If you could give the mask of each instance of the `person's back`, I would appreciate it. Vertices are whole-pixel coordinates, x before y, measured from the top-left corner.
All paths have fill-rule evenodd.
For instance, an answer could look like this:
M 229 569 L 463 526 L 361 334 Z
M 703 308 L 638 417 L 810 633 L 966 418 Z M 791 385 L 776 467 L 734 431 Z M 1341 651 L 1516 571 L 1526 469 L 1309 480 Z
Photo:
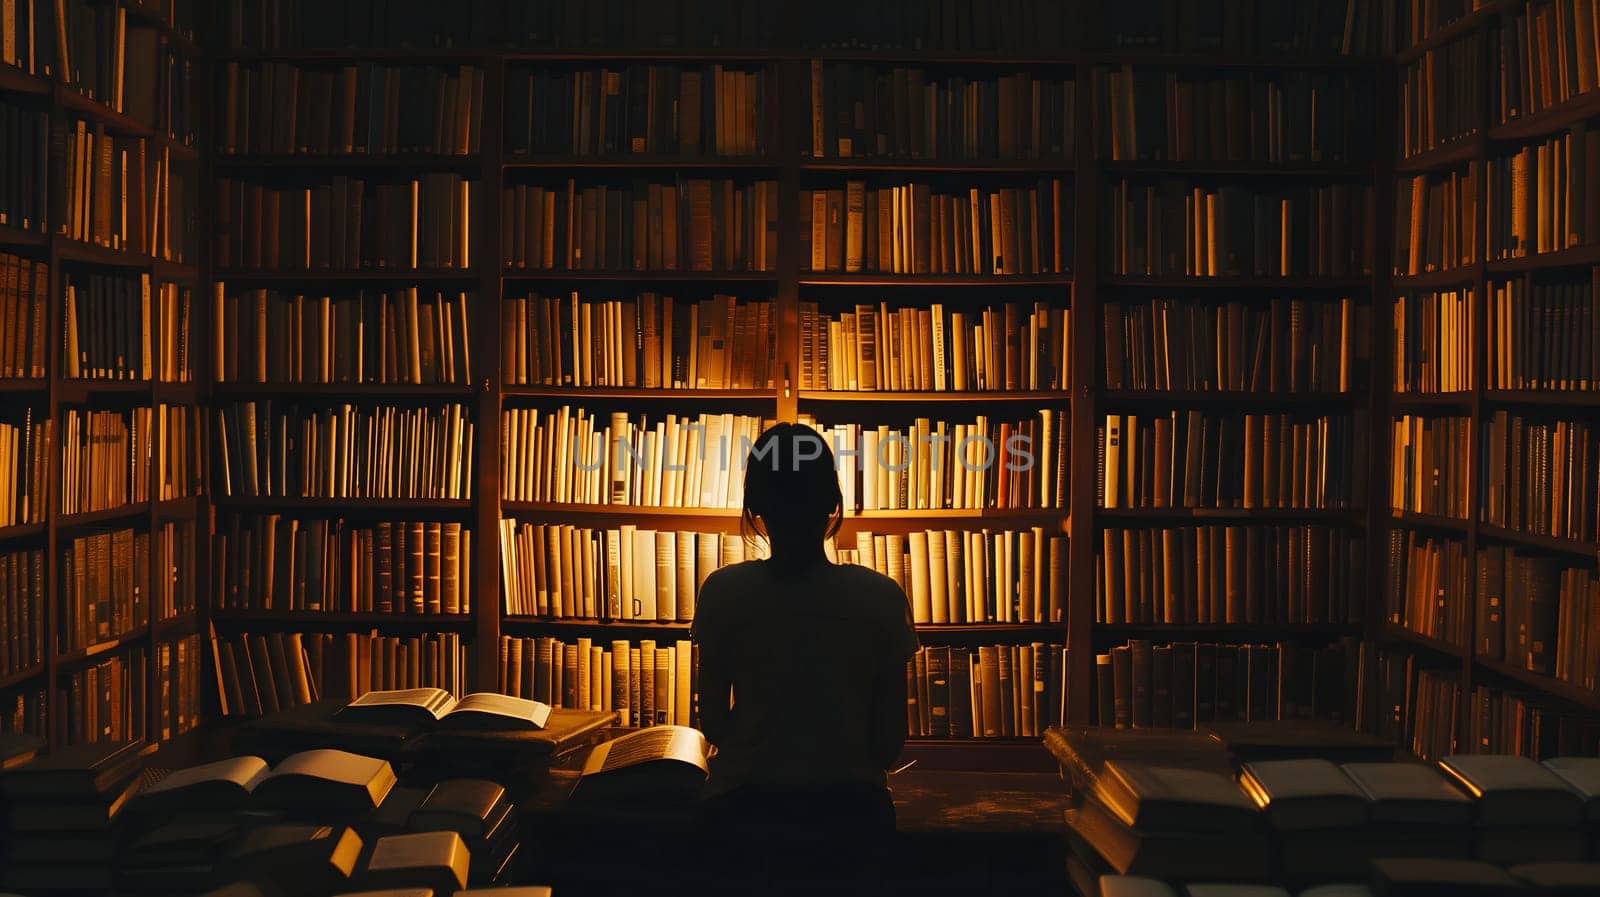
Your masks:
M 730 667 L 735 698 L 726 731 L 717 732 L 709 791 L 717 795 L 746 784 L 771 787 L 884 786 L 884 767 L 893 760 L 899 745 L 874 725 L 875 701 L 883 691 L 874 684 L 884 675 L 904 677 L 904 659 L 915 650 L 905 594 L 893 580 L 857 565 L 814 564 L 798 571 L 785 571 L 766 559 L 723 568 L 707 580 L 702 591 L 694 630 L 704 652 L 722 653 Z M 903 733 L 903 704 L 895 721 Z

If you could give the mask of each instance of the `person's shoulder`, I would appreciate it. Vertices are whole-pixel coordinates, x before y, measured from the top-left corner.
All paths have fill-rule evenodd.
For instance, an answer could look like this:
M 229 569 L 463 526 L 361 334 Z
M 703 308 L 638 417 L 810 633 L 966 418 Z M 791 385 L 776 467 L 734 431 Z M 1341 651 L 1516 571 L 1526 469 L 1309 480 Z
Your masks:
M 843 564 L 836 567 L 837 575 L 851 591 L 876 603 L 883 609 L 898 611 L 907 600 L 904 591 L 898 583 L 890 577 L 864 566 L 852 564 Z
M 700 587 L 700 595 L 697 606 L 701 608 L 719 603 L 724 595 L 735 594 L 748 589 L 751 582 L 762 575 L 759 562 L 746 561 L 721 567 L 711 572 Z

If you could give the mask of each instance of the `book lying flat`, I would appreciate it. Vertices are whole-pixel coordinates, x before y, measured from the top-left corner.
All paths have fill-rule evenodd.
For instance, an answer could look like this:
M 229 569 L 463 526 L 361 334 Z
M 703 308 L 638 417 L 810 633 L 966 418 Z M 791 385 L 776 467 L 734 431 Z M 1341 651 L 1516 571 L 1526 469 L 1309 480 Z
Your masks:
M 1522 882 L 1537 894 L 1562 895 L 1591 895 L 1600 894 L 1600 862 L 1565 862 L 1561 863 L 1541 863 L 1514 865 L 1507 870 L 1512 877 Z
M 231 845 L 219 863 L 228 873 L 260 882 L 285 894 L 325 894 L 349 889 L 350 879 L 355 870 L 364 846 L 360 837 L 352 828 L 341 826 L 284 824 L 270 824 L 251 829 Z
M 438 782 L 409 817 L 406 827 L 413 832 L 449 830 L 456 832 L 468 840 L 481 840 L 489 834 L 493 826 L 503 818 L 508 805 L 505 788 L 497 783 L 481 779 L 449 779 Z
M 1120 875 L 1104 875 L 1099 878 L 1100 897 L 1176 897 L 1176 893 L 1165 882 L 1158 879 L 1140 876 Z
M 1214 734 L 1183 730 L 1119 729 L 1095 727 L 1050 727 L 1045 733 L 1044 744 L 1057 761 L 1073 789 L 1087 791 L 1099 777 L 1107 761 L 1118 760 L 1213 771 L 1222 774 L 1230 772 L 1227 746 Z
M 1239 832 L 1252 830 L 1261 823 L 1257 807 L 1230 778 L 1214 772 L 1108 761 L 1092 793 L 1126 824 L 1141 831 Z
M 320 749 L 300 752 L 284 759 L 254 786 L 254 805 L 260 808 L 351 815 L 365 815 L 380 806 L 396 783 L 396 777 L 388 761 L 333 749 Z
M 1341 766 L 1345 772 L 1367 796 L 1370 802 L 1370 817 L 1373 822 L 1428 826 L 1470 826 L 1473 816 L 1473 807 L 1469 798 L 1445 780 L 1441 773 L 1424 764 L 1409 762 L 1389 763 L 1348 763 Z
M 1132 829 L 1091 798 L 1075 809 L 1065 810 L 1065 818 L 1071 832 L 1093 851 L 1106 867 L 1120 874 L 1181 881 L 1227 878 L 1251 883 L 1270 880 L 1272 858 L 1265 831 L 1258 834 L 1144 831 Z
M 1464 860 L 1412 859 L 1378 859 L 1373 862 L 1373 890 L 1381 897 L 1501 897 L 1520 888 L 1520 884 L 1501 868 L 1485 862 Z
M 1502 866 L 1528 864 L 1577 862 L 1586 859 L 1588 846 L 1587 834 L 1582 828 L 1562 826 L 1558 827 L 1521 828 L 1493 827 L 1477 829 L 1473 840 L 1474 858 Z
M 256 786 L 269 775 L 270 770 L 266 761 L 253 755 L 230 758 L 175 771 L 139 794 L 133 801 L 130 810 L 151 815 L 198 810 L 224 810 L 241 809 L 249 804 Z
M 548 886 L 513 886 L 498 888 L 476 888 L 456 891 L 451 897 L 552 897 L 552 889 Z
M 699 730 L 676 725 L 660 725 L 637 730 L 594 746 L 585 761 L 573 797 L 586 799 L 609 798 L 662 798 L 691 796 L 699 791 L 709 773 L 707 758 L 711 748 Z
M 45 741 L 35 736 L 19 733 L 0 733 L 0 770 L 7 770 L 22 766 L 34 760 L 44 748 Z
M 551 707 L 544 703 L 501 694 L 483 692 L 470 694 L 458 700 L 442 689 L 419 688 L 401 690 L 371 691 L 349 703 L 338 715 L 344 718 L 379 723 L 403 721 L 446 728 L 501 730 L 508 729 L 542 729 L 551 714 Z
M 519 766 L 545 765 L 553 760 L 592 746 L 603 739 L 620 718 L 615 711 L 591 711 L 554 708 L 543 728 L 522 730 L 496 730 L 440 729 L 423 733 L 406 744 L 405 755 L 414 762 L 470 770 L 472 775 L 499 780 L 517 775 Z
M 1321 759 L 1293 759 L 1247 763 L 1240 774 L 1240 786 L 1264 812 L 1273 828 L 1279 831 L 1352 828 L 1365 824 L 1368 816 L 1368 800 L 1358 786 L 1336 765 Z
M 1280 887 L 1269 885 L 1226 883 L 1192 883 L 1185 886 L 1184 893 L 1186 897 L 1292 897 L 1287 891 Z
M 33 803 L 9 802 L 9 818 L 11 831 L 18 833 L 45 832 L 93 832 L 107 829 L 143 783 L 138 775 L 133 775 L 126 779 L 117 790 L 100 797 L 75 801 L 42 801 L 36 796 Z
M 62 747 L 36 757 L 33 761 L 5 772 L 0 778 L 0 788 L 7 796 L 15 798 L 38 796 L 53 798 L 96 798 L 125 783 L 142 764 L 143 757 L 155 750 L 156 745 L 138 741 L 121 741 L 84 744 Z
M 1600 758 L 1590 757 L 1559 757 L 1545 760 L 1543 765 L 1563 779 L 1571 789 L 1584 801 L 1586 818 L 1592 821 L 1600 821 Z
M 471 857 L 465 844 L 456 832 L 437 831 L 387 836 L 378 840 L 360 877 L 363 888 L 395 888 L 428 887 L 436 893 L 450 893 L 466 887 Z
M 1583 813 L 1582 800 L 1571 790 L 1564 779 L 1532 759 L 1523 756 L 1479 754 L 1447 756 L 1439 761 L 1439 767 L 1476 801 L 1476 822 L 1479 827 L 1536 827 L 1545 828 L 1577 825 Z

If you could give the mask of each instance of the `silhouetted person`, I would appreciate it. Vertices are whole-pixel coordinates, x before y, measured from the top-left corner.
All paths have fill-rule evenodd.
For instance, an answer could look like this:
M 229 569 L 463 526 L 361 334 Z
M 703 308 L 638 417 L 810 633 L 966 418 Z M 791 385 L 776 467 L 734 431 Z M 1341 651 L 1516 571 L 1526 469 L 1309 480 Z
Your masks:
M 797 424 L 778 424 L 760 435 L 747 461 L 741 530 L 749 537 L 766 537 L 771 558 L 737 564 L 712 573 L 700 591 L 692 634 L 699 647 L 699 703 L 703 732 L 715 748 L 704 804 L 714 874 L 724 846 L 727 871 L 735 875 L 764 860 L 859 874 L 894 833 L 894 814 L 885 774 L 898 756 L 906 736 L 906 664 L 918 647 L 906 594 L 893 580 L 862 566 L 832 564 L 823 547 L 842 522 L 843 507 L 833 453 L 816 430 Z

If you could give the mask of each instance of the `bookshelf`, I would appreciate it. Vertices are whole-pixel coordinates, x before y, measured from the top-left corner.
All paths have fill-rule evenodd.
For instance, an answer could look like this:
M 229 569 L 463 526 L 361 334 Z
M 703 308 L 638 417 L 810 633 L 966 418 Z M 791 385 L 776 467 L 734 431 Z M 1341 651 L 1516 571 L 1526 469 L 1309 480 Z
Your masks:
M 1529 111 L 1515 85 L 1527 79 L 1527 58 L 1513 40 L 1520 19 L 1550 16 L 1548 5 L 1514 0 L 1491 0 L 1429 34 L 1395 56 L 1400 68 L 1448 47 L 1461 47 L 1462 63 L 1490 88 L 1459 113 L 1460 138 L 1408 157 L 1397 142 L 1393 168 L 1400 176 L 1444 177 L 1471 169 L 1479 172 L 1476 201 L 1463 224 L 1476 246 L 1476 256 L 1456 267 L 1394 276 L 1384 299 L 1454 292 L 1464 300 L 1451 325 L 1472 364 L 1449 392 L 1397 388 L 1386 397 L 1392 415 L 1457 416 L 1468 426 L 1463 443 L 1469 513 L 1451 517 L 1395 512 L 1380 521 L 1385 541 L 1393 534 L 1449 540 L 1460 546 L 1469 580 L 1458 596 L 1464 639 L 1434 639 L 1388 619 L 1378 629 L 1380 640 L 1419 657 L 1419 669 L 1431 669 L 1454 708 L 1414 708 L 1419 712 L 1454 712 L 1455 731 L 1417 735 L 1408 745 L 1436 755 L 1450 751 L 1449 736 L 1459 750 L 1547 751 L 1572 747 L 1565 720 L 1592 720 L 1596 691 L 1583 685 L 1581 668 L 1566 679 L 1514 655 L 1513 597 L 1493 581 L 1501 568 L 1500 551 L 1541 564 L 1534 576 L 1552 576 L 1565 570 L 1593 579 L 1600 548 L 1593 540 L 1541 534 L 1494 522 L 1488 509 L 1497 480 L 1513 463 L 1488 430 L 1498 414 L 1520 415 L 1537 422 L 1581 422 L 1592 418 L 1593 394 L 1580 389 L 1558 389 L 1554 380 L 1523 388 L 1497 382 L 1496 363 L 1509 348 L 1496 307 L 1526 307 L 1539 287 L 1550 295 L 1592 284 L 1598 256 L 1591 242 L 1547 247 L 1550 251 L 1514 255 L 1498 251 L 1511 216 L 1497 204 L 1510 193 L 1481 174 L 1524 149 L 1555 139 L 1595 117 L 1597 92 L 1578 81 L 1576 55 L 1570 79 L 1551 66 L 1557 96 Z M 1534 722 L 1510 742 L 1488 734 L 1487 707 L 1520 700 Z M 1507 92 L 1485 75 L 1504 63 L 1513 73 Z M 1386 362 L 1397 339 L 1392 329 L 1376 328 Z M 1518 350 L 1519 359 L 1559 357 L 1559 353 L 1530 347 Z M 1553 22 L 1544 22 L 1554 42 L 1570 40 Z M 1579 624 L 1581 617 L 1562 617 L 1554 629 Z M 1530 185 L 1529 202 L 1542 203 L 1536 185 Z M 1571 231 L 1582 235 L 1581 220 Z M 1574 318 L 1569 327 L 1587 326 Z
M 192 37 L 193 24 L 174 21 L 171 4 L 121 1 L 98 5 L 104 23 L 124 18 L 126 76 L 117 91 L 64 75 L 50 23 L 38 23 L 38 58 L 28 59 L 29 41 L 17 41 L 18 58 L 0 61 L 0 101 L 42 129 L 36 151 L 7 159 L 27 187 L 9 192 L 9 221 L 0 228 L 0 253 L 37 266 L 36 303 L 7 307 L 26 322 L 42 316 L 40 349 L 33 375 L 6 379 L 4 418 L 53 427 L 29 497 L 35 520 L 0 529 L 0 555 L 36 555 L 35 580 L 11 576 L 6 630 L 38 643 L 0 677 L 0 730 L 21 724 L 57 745 L 102 737 L 143 737 L 183 751 L 201 718 L 201 621 L 207 611 L 199 590 L 208 561 L 203 533 L 211 510 L 202 489 L 204 433 L 196 430 L 200 393 L 194 379 L 207 355 L 204 305 L 197 301 L 204 274 L 195 186 L 203 161 L 203 117 L 193 116 L 194 101 L 204 99 L 204 60 Z M 139 435 L 151 453 L 131 476 L 126 453 L 121 462 L 128 502 L 71 513 L 64 512 L 65 426 L 74 415 L 90 412 L 149 416 L 150 431 Z M 79 124 L 84 135 L 108 141 L 118 150 L 118 189 L 144 192 L 110 232 L 90 216 L 74 240 L 68 202 L 70 154 Z M 133 347 L 140 340 L 140 290 L 149 301 L 143 321 L 149 367 L 135 372 L 140 359 L 132 356 L 122 380 L 75 373 L 62 341 L 72 307 L 80 312 L 77 337 L 110 339 L 121 332 Z M 72 613 L 96 608 L 100 594 L 80 592 L 76 611 L 71 602 L 77 575 L 67 552 L 81 550 L 80 560 L 106 571 L 90 581 L 124 604 L 100 632 L 68 633 Z M 100 44 L 83 4 L 67 4 L 74 53 Z M 113 293 L 97 292 L 100 281 L 128 285 L 129 316 L 113 324 Z M 169 477 L 162 461 L 177 463 L 182 441 L 187 468 Z M 25 612 L 17 600 L 31 589 L 38 602 Z M 109 201 L 111 183 L 96 186 L 108 199 L 85 200 L 84 208 Z M 120 543 L 102 556 L 95 540 Z M 110 56 L 100 61 L 100 75 L 111 75 Z M 110 176 L 112 156 L 106 155 L 100 170 Z M 106 697 L 91 696 L 96 680 Z

